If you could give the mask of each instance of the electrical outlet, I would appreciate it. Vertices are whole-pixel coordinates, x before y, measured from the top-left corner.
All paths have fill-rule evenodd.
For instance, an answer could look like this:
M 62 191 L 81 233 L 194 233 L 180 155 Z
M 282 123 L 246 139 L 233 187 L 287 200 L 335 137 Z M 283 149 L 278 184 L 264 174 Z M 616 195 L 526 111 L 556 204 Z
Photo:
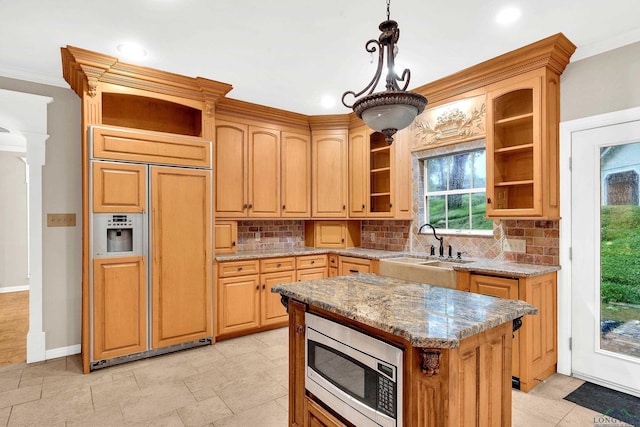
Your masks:
M 526 253 L 526 241 L 521 239 L 504 239 L 502 247 L 503 251 L 507 252 L 522 253 Z
M 261 237 L 260 234 L 262 234 L 258 231 L 259 232 L 255 232 L 255 241 L 260 241 Z
M 76 215 L 72 213 L 68 214 L 47 214 L 47 227 L 76 227 Z

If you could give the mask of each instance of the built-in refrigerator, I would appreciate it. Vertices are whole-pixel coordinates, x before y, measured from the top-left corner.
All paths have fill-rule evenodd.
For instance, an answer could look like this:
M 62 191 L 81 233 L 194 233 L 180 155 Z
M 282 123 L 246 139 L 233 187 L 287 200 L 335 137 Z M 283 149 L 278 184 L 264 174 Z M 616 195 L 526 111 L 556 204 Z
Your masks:
M 90 366 L 92 370 L 118 363 L 200 345 L 210 344 L 213 336 L 212 312 L 211 245 L 211 169 L 206 167 L 186 167 L 153 163 L 96 158 L 90 150 L 90 270 Z M 91 148 L 93 135 L 99 128 L 93 127 L 89 130 Z

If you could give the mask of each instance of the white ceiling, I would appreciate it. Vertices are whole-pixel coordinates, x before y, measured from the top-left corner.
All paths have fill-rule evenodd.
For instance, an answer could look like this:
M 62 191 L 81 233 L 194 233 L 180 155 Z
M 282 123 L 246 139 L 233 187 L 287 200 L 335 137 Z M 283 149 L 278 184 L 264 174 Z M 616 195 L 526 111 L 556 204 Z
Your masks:
M 134 41 L 144 46 L 149 55 L 142 61 L 123 61 L 193 77 L 198 76 L 234 85 L 229 97 L 305 114 L 336 114 L 348 112 L 338 99 L 345 90 L 359 91 L 370 81 L 375 68 L 364 48 L 366 41 L 379 36 L 378 24 L 386 18 L 386 0 L 105 0 L 0 0 L 0 75 L 67 87 L 61 72 L 60 47 L 70 45 L 117 57 L 116 46 L 125 41 Z M 392 0 L 390 18 L 397 21 L 401 30 L 397 63 L 412 70 L 411 89 L 559 32 L 563 33 L 579 47 L 572 61 L 612 48 L 640 40 L 640 0 L 460 0 L 454 1 Z M 499 26 L 494 21 L 496 13 L 507 4 L 522 8 L 522 19 L 509 26 Z M 333 95 L 339 102 L 328 110 L 319 104 L 323 95 Z

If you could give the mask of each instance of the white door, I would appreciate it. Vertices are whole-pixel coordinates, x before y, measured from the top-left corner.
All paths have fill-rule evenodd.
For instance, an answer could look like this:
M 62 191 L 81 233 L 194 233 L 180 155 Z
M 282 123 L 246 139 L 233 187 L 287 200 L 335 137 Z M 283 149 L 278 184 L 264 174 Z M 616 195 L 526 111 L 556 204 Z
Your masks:
M 571 317 L 572 341 L 571 364 L 574 376 L 615 389 L 640 396 L 640 208 L 639 204 L 640 176 L 640 119 L 595 126 L 571 133 L 572 172 L 571 177 L 571 244 L 572 248 L 571 275 Z

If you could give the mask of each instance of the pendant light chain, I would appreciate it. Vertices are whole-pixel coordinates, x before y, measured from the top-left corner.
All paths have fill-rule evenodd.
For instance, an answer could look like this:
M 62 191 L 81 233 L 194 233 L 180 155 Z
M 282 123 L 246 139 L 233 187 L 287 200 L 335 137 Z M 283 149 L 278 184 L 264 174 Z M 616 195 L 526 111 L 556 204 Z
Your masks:
M 387 20 L 391 19 L 390 18 L 390 0 L 387 0 Z

